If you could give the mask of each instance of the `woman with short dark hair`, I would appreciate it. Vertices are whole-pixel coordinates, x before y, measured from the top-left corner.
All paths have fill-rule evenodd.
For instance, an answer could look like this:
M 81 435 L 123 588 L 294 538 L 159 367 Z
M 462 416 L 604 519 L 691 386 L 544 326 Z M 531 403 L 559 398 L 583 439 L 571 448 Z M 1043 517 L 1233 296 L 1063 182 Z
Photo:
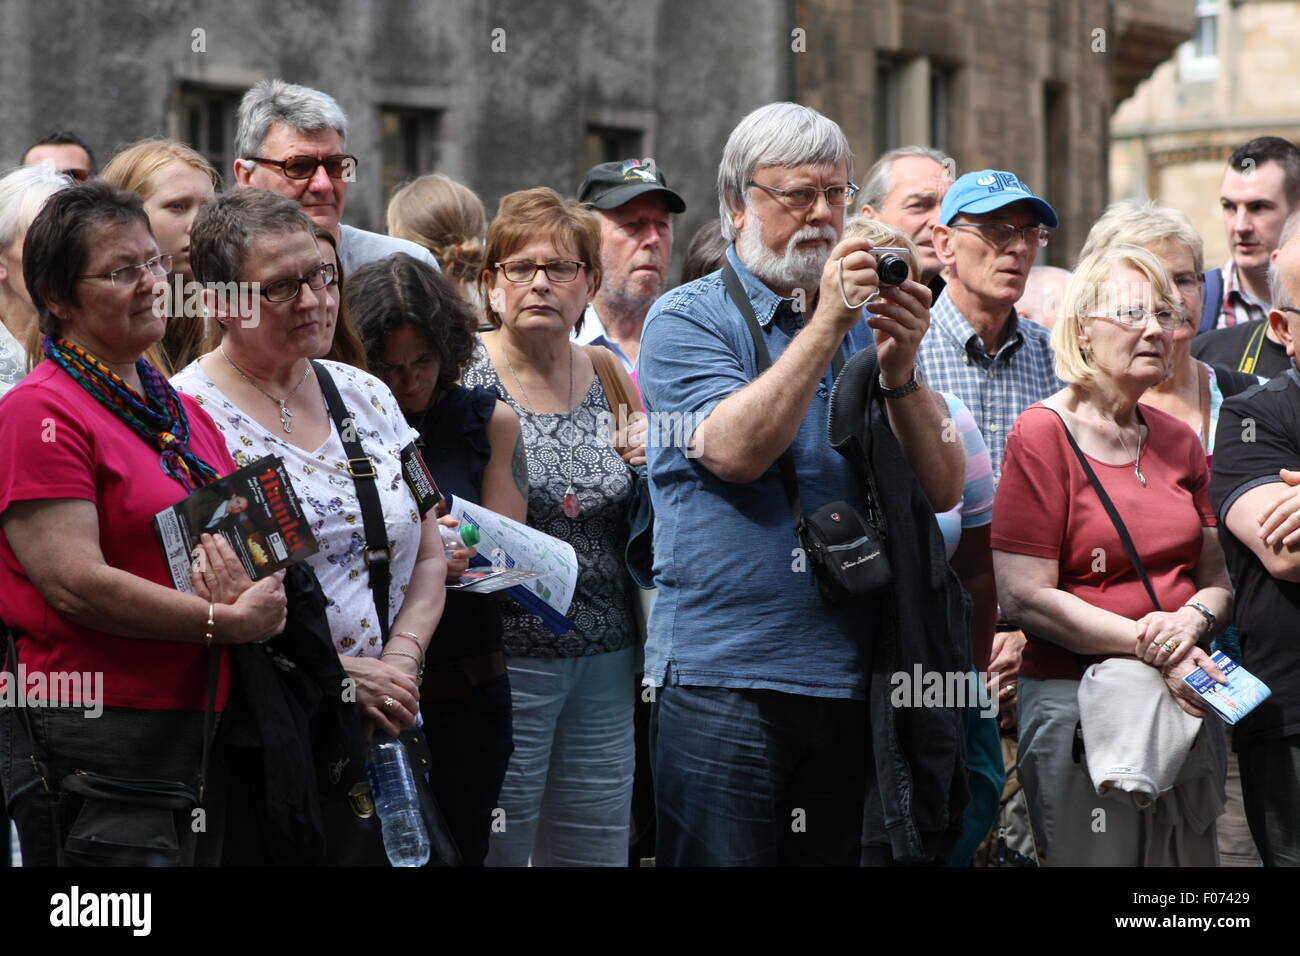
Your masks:
M 160 254 L 138 196 L 94 182 L 57 192 L 43 207 L 27 232 L 23 254 L 24 276 L 38 319 L 46 359 L 0 401 L 0 615 L 13 632 L 21 664 L 27 672 L 102 675 L 102 691 L 29 691 L 41 701 L 38 720 L 25 708 L 0 708 L 0 769 L 10 810 L 19 828 L 24 865 L 67 863 L 178 865 L 191 832 L 188 808 L 169 815 L 148 807 L 58 794 L 73 776 L 86 783 L 88 774 L 196 788 L 200 781 L 206 707 L 221 712 L 230 693 L 230 666 L 219 646 L 266 639 L 282 630 L 287 612 L 280 574 L 252 584 L 240 573 L 238 596 L 225 603 L 210 600 L 202 575 L 195 575 L 196 595 L 175 590 L 151 518 L 235 467 L 212 420 L 192 399 L 178 394 L 140 354 L 162 338 L 165 321 L 155 309 L 154 284 L 168 272 L 170 257 Z M 206 829 L 197 836 L 196 861 L 217 862 L 224 813 L 216 754 L 207 776 Z M 97 720 L 85 720 L 84 705 L 104 707 Z
M 392 389 L 408 423 L 419 431 L 422 456 L 440 491 L 519 521 L 526 522 L 527 470 L 517 414 L 488 388 L 466 388 L 456 383 L 471 358 L 475 344 L 475 316 L 447 279 L 426 264 L 402 253 L 361 267 L 351 278 L 344 303 L 363 339 L 371 370 Z M 481 865 L 487 853 L 493 814 L 512 748 L 511 698 L 504 654 L 500 596 L 449 591 L 444 612 L 426 657 L 420 708 L 433 758 L 429 781 L 466 865 Z M 459 577 L 471 552 L 461 551 L 448 564 L 448 579 Z M 442 518 L 443 523 L 454 527 L 454 519 Z

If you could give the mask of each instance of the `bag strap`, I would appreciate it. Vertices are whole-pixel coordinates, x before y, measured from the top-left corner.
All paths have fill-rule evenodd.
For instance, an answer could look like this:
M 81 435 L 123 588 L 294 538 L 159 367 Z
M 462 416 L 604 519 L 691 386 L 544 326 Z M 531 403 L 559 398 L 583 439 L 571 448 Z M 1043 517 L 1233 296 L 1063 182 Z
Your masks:
M 1136 571 L 1149 596 L 1155 611 L 1162 611 L 1153 587 L 1126 527 L 1114 505 L 1077 442 L 1064 418 L 1054 409 L 1044 405 L 1055 414 L 1061 422 L 1068 441 L 1085 473 L 1113 524 L 1120 538 L 1131 564 Z
M 621 363 L 610 349 L 598 345 L 582 346 L 591 361 L 616 420 L 616 426 L 623 427 L 632 414 L 642 411 L 641 401 L 637 398 L 631 381 Z M 622 411 L 624 407 L 628 408 L 626 414 Z M 621 454 L 626 448 L 619 448 Z
M 734 267 L 727 260 L 722 271 L 728 291 L 745 321 L 754 345 L 757 371 L 760 376 L 771 366 L 772 362 L 751 302 Z M 792 518 L 797 530 L 802 521 L 802 511 L 793 456 L 788 447 L 782 453 L 778 461 L 784 487 L 790 506 Z M 841 348 L 837 347 L 832 366 L 833 379 L 838 378 L 845 364 Z
M 348 458 L 348 470 L 354 482 L 362 514 L 371 591 L 378 618 L 382 641 L 387 641 L 389 629 L 389 591 L 391 580 L 391 550 L 378 491 L 377 476 L 374 463 L 356 437 L 356 427 L 327 368 L 314 359 L 311 364 L 317 375 L 328 409 Z
M 1204 273 L 1205 285 L 1204 289 L 1203 310 L 1197 334 L 1215 329 L 1222 306 L 1223 277 L 1221 269 L 1211 269 Z

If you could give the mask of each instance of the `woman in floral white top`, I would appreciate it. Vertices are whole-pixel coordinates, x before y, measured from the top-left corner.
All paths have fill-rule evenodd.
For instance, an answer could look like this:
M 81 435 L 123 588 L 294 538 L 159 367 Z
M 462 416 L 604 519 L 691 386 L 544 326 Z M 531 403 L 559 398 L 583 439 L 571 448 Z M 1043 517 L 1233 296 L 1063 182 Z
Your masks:
M 258 283 L 257 291 L 241 293 L 243 307 L 257 306 L 257 321 L 215 310 L 222 333 L 221 344 L 174 376 L 175 388 L 194 396 L 216 422 L 233 457 L 241 466 L 269 453 L 283 457 L 319 546 L 319 552 L 308 559 L 326 596 L 330 631 L 348 674 L 355 679 L 361 712 L 379 729 L 392 735 L 415 722 L 419 710 L 418 673 L 444 604 L 445 556 L 435 521 L 424 522 L 401 474 L 400 451 L 417 438 L 386 385 L 363 371 L 334 362 L 319 363 L 330 373 L 355 426 L 357 439 L 373 461 L 391 551 L 390 626 L 386 643 L 371 591 L 362 514 L 341 438 L 327 411 L 321 386 L 309 357 L 325 353 L 338 304 L 333 264 L 323 261 L 309 221 L 298 204 L 260 189 L 242 189 L 206 204 L 193 225 L 190 262 L 201 283 Z

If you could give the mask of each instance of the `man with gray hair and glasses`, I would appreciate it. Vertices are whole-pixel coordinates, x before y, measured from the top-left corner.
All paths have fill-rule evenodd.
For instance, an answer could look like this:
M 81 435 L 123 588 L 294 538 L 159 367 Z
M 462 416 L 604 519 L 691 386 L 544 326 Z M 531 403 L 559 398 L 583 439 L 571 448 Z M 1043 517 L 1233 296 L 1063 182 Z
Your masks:
M 919 249 L 922 280 L 937 298 L 945 283 L 940 275 L 943 267 L 933 247 L 933 229 L 939 218 L 940 205 L 954 179 L 956 162 L 940 150 L 924 146 L 903 146 L 884 153 L 869 170 L 860 197 L 862 215 L 895 226 L 913 239 Z
M 648 469 L 655 510 L 655 577 L 659 593 L 649 621 L 645 658 L 646 683 L 655 686 L 651 738 L 658 827 L 656 865 L 855 865 L 860 862 L 868 768 L 873 753 L 866 704 L 870 647 L 881 634 L 884 598 L 865 597 L 848 607 L 826 604 L 801 558 L 780 463 L 788 451 L 804 515 L 837 501 L 866 508 L 857 467 L 830 447 L 826 427 L 835 365 L 875 342 L 890 425 L 933 508 L 943 512 L 959 498 L 965 463 L 961 444 L 942 441 L 942 402 L 915 377 L 915 352 L 928 324 L 929 292 L 915 281 L 881 289 L 866 239 L 841 239 L 846 207 L 853 193 L 851 152 L 840 126 L 815 111 L 793 103 L 773 103 L 749 113 L 729 135 L 717 177 L 721 223 L 728 247 L 724 269 L 672 290 L 652 306 L 642 334 L 638 379 L 648 413 L 688 421 L 673 443 L 647 442 Z M 862 305 L 871 297 L 873 315 L 863 322 Z M 757 341 L 770 356 L 770 366 L 759 357 Z
M 346 274 L 368 263 L 402 251 L 439 270 L 433 255 L 416 243 L 341 224 L 349 183 L 356 180 L 357 158 L 344 152 L 348 121 L 338 103 L 328 94 L 278 79 L 262 80 L 246 92 L 239 107 L 233 169 L 237 185 L 263 188 L 299 202 L 312 220 L 336 237 L 340 262 Z

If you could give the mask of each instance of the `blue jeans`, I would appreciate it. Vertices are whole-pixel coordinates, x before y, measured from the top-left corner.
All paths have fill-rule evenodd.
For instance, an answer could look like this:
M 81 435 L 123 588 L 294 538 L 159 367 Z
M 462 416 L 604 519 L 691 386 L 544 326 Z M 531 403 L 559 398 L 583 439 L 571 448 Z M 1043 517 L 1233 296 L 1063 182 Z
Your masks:
M 420 705 L 426 737 L 433 757 L 429 779 L 430 787 L 451 831 L 465 866 L 482 866 L 488 851 L 493 810 L 498 807 L 499 794 L 513 748 L 511 691 L 509 677 L 504 675 L 472 688 L 468 697 L 448 700 L 423 700 Z
M 673 685 L 657 688 L 649 730 L 657 809 L 656 866 L 860 865 L 866 770 L 871 757 L 865 701 L 804 696 L 773 691 Z
M 487 866 L 619 866 L 627 866 L 634 759 L 633 730 L 633 648 L 617 651 L 576 658 L 507 657 L 513 705 L 514 749 L 500 794 L 500 813 L 493 824 Z

